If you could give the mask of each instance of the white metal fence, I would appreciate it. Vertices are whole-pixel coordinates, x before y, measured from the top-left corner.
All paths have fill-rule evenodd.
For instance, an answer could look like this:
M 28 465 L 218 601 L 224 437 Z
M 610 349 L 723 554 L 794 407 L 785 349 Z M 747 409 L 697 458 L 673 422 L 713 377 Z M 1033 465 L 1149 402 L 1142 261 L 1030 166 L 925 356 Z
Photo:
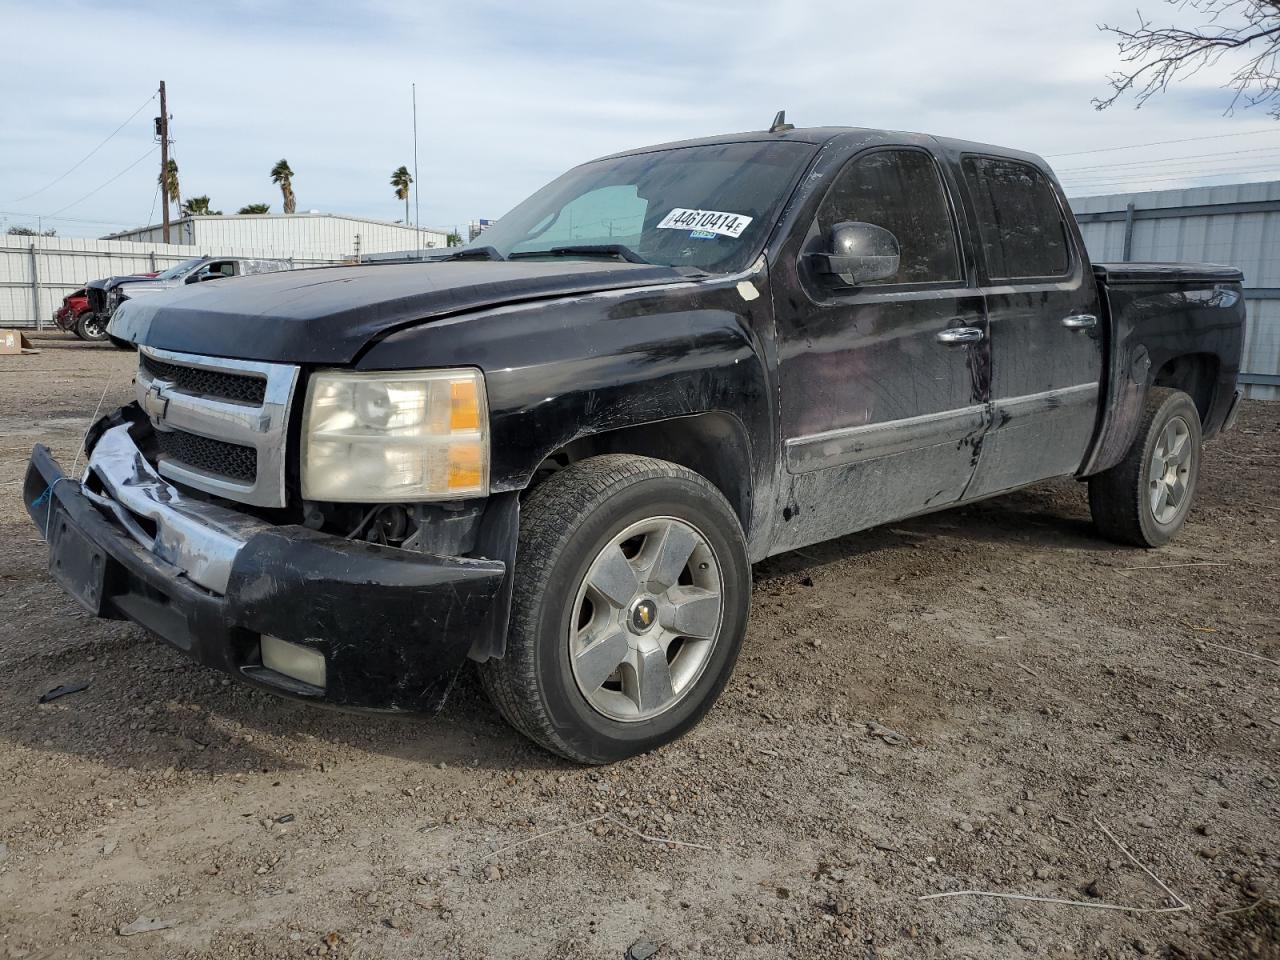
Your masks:
M 1244 272 L 1247 319 L 1246 341 L 1241 377 L 1248 396 L 1257 399 L 1280 399 L 1280 181 L 1080 198 L 1070 200 L 1093 261 L 1169 261 L 1221 263 L 1238 267 Z
M 296 266 L 310 266 L 334 263 L 338 261 L 293 256 L 289 251 L 244 248 L 232 249 L 205 249 L 194 246 L 48 237 L 7 236 L 0 236 L 0 327 L 40 328 L 51 324 L 53 312 L 65 296 L 91 280 L 110 276 L 163 270 L 184 260 L 204 255 L 291 259 Z

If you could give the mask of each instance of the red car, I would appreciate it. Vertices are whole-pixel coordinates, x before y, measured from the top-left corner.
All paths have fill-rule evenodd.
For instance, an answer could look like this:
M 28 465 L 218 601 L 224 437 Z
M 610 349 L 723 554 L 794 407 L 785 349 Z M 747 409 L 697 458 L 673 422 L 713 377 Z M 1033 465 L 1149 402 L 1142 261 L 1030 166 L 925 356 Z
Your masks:
M 89 305 L 86 288 L 81 288 L 65 296 L 61 305 L 54 311 L 53 318 L 54 322 L 59 328 L 69 332 L 77 332 L 83 315 L 89 311 Z
M 91 308 L 86 288 L 80 288 L 64 297 L 61 305 L 53 312 L 53 319 L 56 326 L 65 331 L 74 333 L 82 340 L 103 340 L 106 336 L 106 319 L 95 316 Z M 149 272 L 134 275 L 140 277 L 156 277 L 156 272 Z

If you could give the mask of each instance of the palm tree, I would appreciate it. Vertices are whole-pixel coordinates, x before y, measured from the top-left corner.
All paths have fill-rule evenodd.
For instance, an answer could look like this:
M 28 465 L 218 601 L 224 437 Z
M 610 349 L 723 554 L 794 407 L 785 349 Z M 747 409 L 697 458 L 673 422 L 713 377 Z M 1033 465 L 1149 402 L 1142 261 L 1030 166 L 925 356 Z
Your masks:
M 243 215 L 257 215 L 269 213 L 269 204 L 263 203 L 254 203 L 244 206 L 238 210 L 238 214 Z
M 210 209 L 210 199 L 206 194 L 190 198 L 181 206 L 181 213 L 185 216 L 221 216 L 223 211 Z
M 162 172 L 158 176 L 158 182 L 167 189 L 169 200 L 174 206 L 181 207 L 181 198 L 177 163 L 175 159 L 169 159 Z
M 296 211 L 296 201 L 291 182 L 293 173 L 286 159 L 282 159 L 273 166 L 270 174 L 272 182 L 280 186 L 283 199 L 283 213 L 292 214 Z
M 406 210 L 405 220 L 406 226 L 409 222 L 409 205 L 410 189 L 413 179 L 406 166 L 402 165 L 391 174 L 390 185 L 395 188 L 395 196 L 399 199 L 404 201 Z

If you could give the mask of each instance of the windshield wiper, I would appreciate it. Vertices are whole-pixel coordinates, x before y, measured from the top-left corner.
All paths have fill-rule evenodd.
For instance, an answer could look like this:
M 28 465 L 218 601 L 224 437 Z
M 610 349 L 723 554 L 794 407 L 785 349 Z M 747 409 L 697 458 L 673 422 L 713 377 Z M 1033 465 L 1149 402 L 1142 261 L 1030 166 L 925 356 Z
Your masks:
M 437 256 L 432 256 L 426 259 L 435 262 L 471 259 L 480 259 L 494 261 L 501 261 L 505 259 L 494 246 L 465 247 L 455 252 Z
M 559 246 L 544 250 L 519 251 L 509 254 L 508 259 L 541 257 L 612 256 L 627 262 L 639 264 L 647 264 L 651 263 L 623 244 L 591 244 L 589 245 L 571 245 Z

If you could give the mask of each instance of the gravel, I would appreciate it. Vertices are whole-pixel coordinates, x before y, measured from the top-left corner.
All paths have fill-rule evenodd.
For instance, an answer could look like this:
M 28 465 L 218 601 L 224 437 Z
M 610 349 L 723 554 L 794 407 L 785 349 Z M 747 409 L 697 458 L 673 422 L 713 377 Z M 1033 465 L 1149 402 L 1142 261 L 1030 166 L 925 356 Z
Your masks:
M 1198 504 L 1182 537 L 1151 560 L 1093 536 L 1082 486 L 1060 481 L 775 558 L 754 568 L 753 619 L 736 674 L 708 718 L 677 745 L 606 769 L 579 769 L 533 748 L 499 721 L 468 674 L 442 714 L 428 722 L 399 722 L 310 709 L 229 682 L 127 624 L 92 620 L 50 583 L 37 533 L 24 518 L 19 483 L 31 443 L 45 440 L 69 464 L 106 382 L 108 405 L 128 398 L 132 354 L 49 336 L 40 355 L 0 358 L 0 957 L 120 955 L 118 932 L 144 920 L 178 924 L 130 937 L 127 955 L 139 958 L 389 957 L 532 958 L 676 958 L 1275 956 L 1280 938 L 1277 756 L 1280 728 L 1276 466 L 1280 461 L 1280 405 L 1246 403 L 1237 431 L 1208 448 Z M 918 900 L 929 893 L 975 889 L 1153 907 L 1170 901 L 1096 829 L 1095 817 L 1189 904 L 1192 912 L 1154 916 L 970 897 Z M 40 706 L 38 695 L 74 679 L 89 688 Z M 1227 565 L 1122 572 L 1124 567 L 1209 560 Z

